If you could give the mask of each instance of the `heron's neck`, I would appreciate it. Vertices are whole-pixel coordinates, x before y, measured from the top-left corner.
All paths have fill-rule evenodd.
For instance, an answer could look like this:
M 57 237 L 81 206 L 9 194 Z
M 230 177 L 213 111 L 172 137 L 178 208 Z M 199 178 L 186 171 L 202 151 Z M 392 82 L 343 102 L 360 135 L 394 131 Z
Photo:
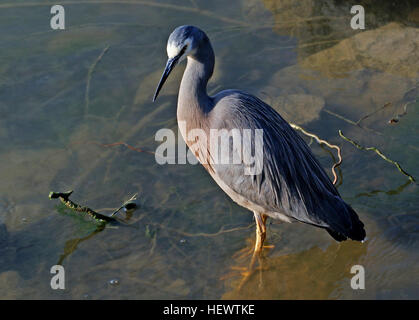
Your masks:
M 178 108 L 182 108 L 185 113 L 195 111 L 191 109 L 199 108 L 202 112 L 207 113 L 211 110 L 212 106 L 211 100 L 207 93 L 207 85 L 208 81 L 212 75 L 214 67 L 214 53 L 209 41 L 199 47 L 196 53 L 191 57 L 188 56 L 187 61 L 187 65 L 182 78 L 179 94 Z

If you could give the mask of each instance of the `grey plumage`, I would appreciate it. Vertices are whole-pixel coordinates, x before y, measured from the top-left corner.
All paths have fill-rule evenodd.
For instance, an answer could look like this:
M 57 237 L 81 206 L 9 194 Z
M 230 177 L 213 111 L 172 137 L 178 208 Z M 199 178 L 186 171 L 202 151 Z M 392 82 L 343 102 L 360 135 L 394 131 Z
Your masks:
M 275 110 L 257 98 L 248 94 L 236 91 L 227 92 L 230 101 L 235 100 L 235 106 L 224 120 L 223 127 L 230 128 L 239 127 L 244 125 L 251 128 L 264 128 L 264 145 L 263 170 L 261 175 L 247 176 L 246 183 L 235 184 L 235 177 L 241 174 L 239 170 L 236 174 L 224 174 L 223 169 L 217 172 L 228 185 L 233 187 L 235 191 L 272 212 L 281 212 L 287 216 L 299 221 L 328 229 L 340 235 L 339 238 L 349 237 L 356 240 L 362 240 L 365 236 L 362 225 L 353 209 L 340 198 L 339 194 L 305 142 Z
M 168 51 L 169 59 L 164 73 L 155 94 L 155 99 L 170 72 L 179 61 L 187 56 L 188 62 L 182 80 L 179 92 L 177 118 L 187 124 L 181 132 L 187 144 L 192 147 L 195 141 L 189 140 L 188 135 L 191 129 L 200 128 L 208 134 L 211 129 L 263 129 L 263 154 L 256 154 L 256 158 L 263 162 L 263 171 L 257 175 L 244 175 L 245 164 L 219 164 L 215 163 L 205 164 L 201 155 L 206 151 L 211 150 L 210 146 L 201 144 L 195 154 L 220 187 L 237 203 L 255 212 L 255 217 L 259 214 L 289 222 L 298 221 L 326 229 L 336 240 L 341 241 L 349 238 L 360 241 L 365 238 L 364 226 L 353 209 L 342 200 L 338 192 L 304 141 L 274 109 L 256 97 L 238 90 L 225 90 L 211 97 L 206 94 L 207 83 L 212 74 L 214 66 L 214 54 L 209 39 L 202 30 L 192 26 L 182 26 L 174 30 L 168 41 Z M 243 145 L 242 148 L 252 148 L 252 145 Z M 231 147 L 230 152 L 240 152 Z

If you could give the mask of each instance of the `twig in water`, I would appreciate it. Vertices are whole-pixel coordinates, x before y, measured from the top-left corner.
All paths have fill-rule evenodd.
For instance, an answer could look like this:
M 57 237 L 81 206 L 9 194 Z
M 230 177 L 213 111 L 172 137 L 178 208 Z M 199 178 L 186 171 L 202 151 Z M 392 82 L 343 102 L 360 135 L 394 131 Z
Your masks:
M 103 147 L 111 147 L 115 146 L 122 145 L 133 151 L 140 152 L 142 152 L 150 154 L 155 155 L 155 153 L 151 151 L 140 149 L 142 148 L 134 147 L 124 142 L 117 142 L 109 144 L 104 144 L 93 142 L 94 143 Z
M 335 171 L 336 168 L 341 165 L 342 161 L 341 152 L 340 148 L 336 145 L 331 144 L 325 140 L 321 139 L 316 135 L 308 132 L 296 124 L 290 123 L 291 127 L 302 132 L 304 134 L 310 137 L 315 139 L 319 144 L 323 144 L 329 147 L 337 150 L 338 158 L 338 162 L 335 162 L 331 169 L 333 174 L 334 178 L 333 184 L 336 185 L 338 177 Z
M 357 148 L 361 150 L 372 151 L 373 151 L 386 161 L 396 166 L 399 171 L 403 174 L 408 177 L 410 181 L 415 182 L 415 179 L 409 174 L 404 170 L 402 168 L 399 163 L 390 159 L 381 152 L 381 151 L 374 147 L 364 147 L 360 145 L 356 142 L 345 136 L 343 134 L 341 130 L 339 130 L 339 135 L 345 140 L 349 142 Z
M 133 195 L 130 199 L 126 201 L 116 210 L 111 214 L 111 218 L 112 217 L 119 212 L 122 208 L 126 207 L 129 203 L 135 200 L 137 200 L 136 198 L 138 194 L 137 193 Z
M 399 122 L 400 118 L 401 118 L 406 115 L 407 115 L 407 106 L 411 103 L 416 101 L 411 101 L 406 103 L 405 103 L 403 107 L 403 112 L 400 114 L 398 114 L 393 118 L 388 121 L 389 124 L 394 124 Z
M 359 123 L 359 122 L 361 119 L 356 122 L 345 117 L 341 115 L 324 108 L 323 110 L 327 113 L 331 115 L 348 123 L 371 132 L 374 132 L 375 134 L 382 135 L 382 133 L 370 128 L 364 126 L 360 126 Z
M 73 193 L 72 189 L 71 191 L 65 192 L 50 192 L 49 197 L 50 199 L 54 199 L 58 198 L 65 206 L 75 211 L 79 212 L 86 213 L 95 219 L 100 220 L 107 222 L 115 220 L 114 218 L 98 213 L 93 210 L 89 208 L 75 203 L 69 199 L 70 195 Z
M 340 186 L 343 182 L 342 170 L 338 167 L 336 167 L 338 178 L 338 182 L 334 184 L 336 187 Z M 325 146 L 326 145 L 320 144 L 319 146 L 326 152 L 331 156 L 333 162 L 335 163 L 336 161 L 336 159 L 332 151 Z M 313 140 L 315 139 L 311 138 L 310 137 L 311 141 L 315 141 Z
M 106 52 L 108 51 L 109 47 L 108 45 L 101 53 L 94 62 L 89 69 L 87 77 L 86 89 L 85 94 L 85 114 L 86 116 L 89 112 L 89 97 L 90 83 L 92 75 L 93 72 L 96 66 L 100 61 L 103 57 Z
M 335 116 L 335 117 L 344 121 L 353 125 L 357 126 L 357 122 L 351 120 L 341 115 L 331 111 L 325 108 L 323 110 L 331 115 Z
M 104 147 L 111 147 L 115 146 L 122 145 L 133 151 L 135 151 L 141 153 L 145 153 L 153 155 L 156 157 L 161 155 L 159 155 L 152 151 L 146 150 L 143 149 L 138 147 L 134 147 L 130 145 L 125 142 L 117 142 L 109 144 L 103 144 L 96 142 L 93 141 L 89 143 L 98 145 Z
M 236 231 L 244 230 L 252 228 L 255 224 L 253 223 L 247 226 L 243 227 L 238 227 L 230 229 L 224 229 L 223 225 L 218 232 L 214 233 L 198 233 L 194 234 L 186 232 L 176 229 L 164 226 L 164 225 L 157 223 L 151 223 L 151 224 L 159 227 L 166 230 L 175 232 L 184 236 L 189 237 L 215 237 L 225 233 L 228 233 Z
M 392 105 L 392 104 L 393 103 L 389 102 L 383 105 L 383 106 L 368 114 L 360 118 L 356 123 L 359 127 L 360 122 L 364 120 L 373 115 L 379 111 L 380 111 Z
M 128 200 L 123 203 L 118 210 L 117 210 L 110 216 L 104 215 L 97 212 L 93 210 L 88 207 L 79 205 L 68 198 L 73 192 L 72 190 L 65 192 L 50 192 L 49 197 L 51 199 L 59 199 L 67 207 L 75 211 L 88 214 L 95 219 L 104 222 L 116 221 L 117 219 L 113 217 L 119 210 L 125 207 L 130 210 L 129 205 L 136 207 L 131 209 L 136 209 L 137 205 L 133 202 L 136 200 L 137 194 L 134 195 Z

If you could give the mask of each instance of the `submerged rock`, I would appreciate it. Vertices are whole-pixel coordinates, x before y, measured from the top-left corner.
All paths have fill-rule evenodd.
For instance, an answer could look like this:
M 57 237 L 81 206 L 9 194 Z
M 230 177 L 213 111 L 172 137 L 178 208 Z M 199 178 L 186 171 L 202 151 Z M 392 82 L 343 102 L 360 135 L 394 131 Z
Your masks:
M 273 107 L 288 121 L 293 122 L 298 124 L 302 124 L 310 122 L 318 119 L 320 112 L 323 108 L 325 104 L 324 98 L 316 96 L 305 94 L 289 94 L 291 95 L 281 96 L 276 98 Z
M 301 61 L 300 65 L 305 68 L 320 71 L 323 75 L 334 78 L 344 77 L 347 72 L 364 69 L 366 68 L 392 74 L 411 78 L 418 77 L 419 71 L 419 53 L 416 47 L 419 43 L 419 30 L 415 28 L 402 26 L 396 23 L 391 23 L 387 25 L 377 29 L 359 33 L 350 38 L 344 40 L 332 47 L 312 55 Z
M 350 38 L 343 40 L 338 44 L 301 60 L 298 64 L 280 70 L 272 76 L 270 83 L 264 90 L 270 96 L 287 96 L 297 94 L 312 95 L 323 98 L 328 108 L 335 110 L 356 121 L 361 116 L 373 111 L 387 103 L 401 100 L 407 92 L 415 86 L 419 76 L 419 52 L 415 49 L 415 44 L 419 43 L 419 29 L 407 27 L 392 23 L 379 29 L 362 32 Z

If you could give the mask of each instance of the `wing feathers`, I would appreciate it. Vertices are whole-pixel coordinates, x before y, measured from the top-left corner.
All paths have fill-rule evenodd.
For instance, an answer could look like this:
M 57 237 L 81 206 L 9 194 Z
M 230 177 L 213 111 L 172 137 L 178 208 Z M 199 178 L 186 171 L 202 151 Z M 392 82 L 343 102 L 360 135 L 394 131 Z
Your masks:
M 236 170 L 235 174 L 227 174 L 218 168 L 221 179 L 235 191 L 268 210 L 274 210 L 305 223 L 324 228 L 338 241 L 344 240 L 348 237 L 355 240 L 362 240 L 365 236 L 363 225 L 354 210 L 342 200 L 338 192 L 318 162 L 305 142 L 276 111 L 256 97 L 237 91 L 231 91 L 220 94 L 216 103 L 216 108 L 224 107 L 229 109 L 226 115 L 218 125 L 229 130 L 236 128 L 263 129 L 263 171 L 260 175 L 249 177 L 246 182 L 239 185 L 235 185 Z M 254 190 L 258 190 L 257 195 Z

